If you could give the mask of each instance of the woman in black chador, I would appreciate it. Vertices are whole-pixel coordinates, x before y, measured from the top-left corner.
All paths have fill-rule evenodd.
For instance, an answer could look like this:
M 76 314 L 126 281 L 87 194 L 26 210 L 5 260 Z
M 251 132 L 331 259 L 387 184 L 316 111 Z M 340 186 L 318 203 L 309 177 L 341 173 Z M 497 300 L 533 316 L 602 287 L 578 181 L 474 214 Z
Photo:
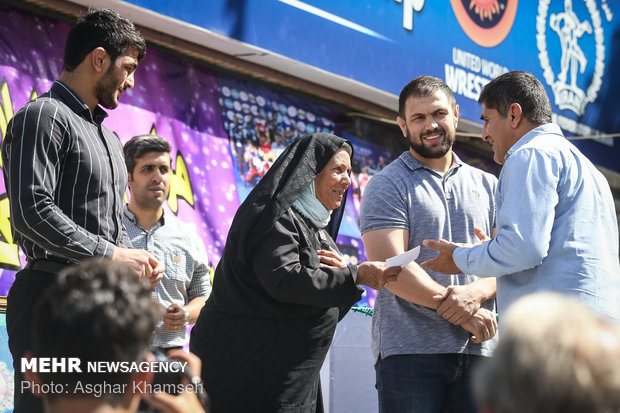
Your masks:
M 212 413 L 296 412 L 311 413 L 323 411 L 319 381 L 319 372 L 332 340 L 337 323 L 360 298 L 363 291 L 359 283 L 378 289 L 398 273 L 401 268 L 387 268 L 384 262 L 367 262 L 357 265 L 346 265 L 334 242 L 344 210 L 351 165 L 352 146 L 348 141 L 330 134 L 312 134 L 299 139 L 285 150 L 239 208 L 234 218 L 223 253 L 215 274 L 213 290 L 192 331 L 190 349 L 202 359 L 202 377 L 211 399 Z

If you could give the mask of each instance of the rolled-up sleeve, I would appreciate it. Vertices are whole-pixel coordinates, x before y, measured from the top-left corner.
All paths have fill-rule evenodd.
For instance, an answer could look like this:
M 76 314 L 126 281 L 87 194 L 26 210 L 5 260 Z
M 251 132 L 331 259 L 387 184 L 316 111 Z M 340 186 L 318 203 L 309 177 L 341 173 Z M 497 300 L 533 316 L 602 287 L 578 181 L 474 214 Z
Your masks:
M 497 219 L 498 231 L 496 237 L 491 240 L 473 248 L 457 248 L 453 254 L 454 263 L 465 273 L 475 274 L 479 276 L 495 277 L 530 269 L 540 264 L 548 253 L 558 197 L 559 166 L 555 160 L 542 151 L 524 147 L 508 158 L 501 175 L 496 196 L 498 203 Z

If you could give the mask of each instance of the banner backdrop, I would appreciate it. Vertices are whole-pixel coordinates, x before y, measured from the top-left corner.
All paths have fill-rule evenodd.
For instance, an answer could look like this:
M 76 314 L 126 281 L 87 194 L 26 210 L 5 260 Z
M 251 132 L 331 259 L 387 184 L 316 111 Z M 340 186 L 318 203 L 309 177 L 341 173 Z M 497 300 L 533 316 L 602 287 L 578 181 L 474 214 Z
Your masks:
M 217 111 L 216 78 L 207 70 L 187 63 L 150 49 L 136 74 L 136 87 L 127 91 L 118 108 L 111 112 L 104 124 L 124 142 L 137 134 L 157 133 L 171 142 L 172 165 L 171 190 L 167 204 L 169 211 L 176 214 L 184 221 L 193 223 L 205 244 L 212 262 L 217 262 L 231 221 L 231 214 L 239 205 L 227 142 Z M 5 137 L 7 124 L 15 112 L 32 98 L 46 92 L 55 78 L 60 74 L 65 40 L 70 25 L 0 5 L 3 24 L 0 30 L 0 93 L 1 99 L 0 130 Z M 0 266 L 12 270 L 19 269 L 25 261 L 13 243 L 9 223 L 9 210 L 3 181 L 0 185 Z M 0 279 L 0 295 L 5 295 L 13 279 L 13 271 L 4 271 Z
M 203 240 L 213 266 L 218 263 L 236 209 L 286 145 L 298 137 L 313 132 L 338 133 L 335 121 L 341 114 L 295 95 L 231 77 L 216 76 L 208 69 L 151 48 L 135 73 L 136 85 L 124 94 L 117 109 L 111 111 L 104 123 L 124 143 L 134 135 L 155 133 L 170 141 L 172 158 L 171 190 L 166 207 L 168 213 L 173 213 L 186 222 L 192 223 Z M 5 23 L 0 29 L 0 133 L 5 136 L 7 124 L 15 112 L 31 99 L 46 92 L 61 72 L 65 38 L 70 28 L 69 24 L 1 5 L 0 16 Z M 10 227 L 10 216 L 4 183 L 0 179 L 0 268 L 0 295 L 6 295 L 14 279 L 15 272 L 25 264 L 24 257 L 13 242 Z M 351 262 L 356 263 L 365 258 L 356 220 L 359 208 L 359 187 L 349 191 L 347 212 L 337 241 Z M 357 162 L 363 164 L 390 161 L 390 154 L 381 149 L 347 136 L 355 145 Z M 374 292 L 370 289 L 358 306 L 371 306 L 374 302 Z
M 481 88 L 492 79 L 509 70 L 524 70 L 532 73 L 544 84 L 551 101 L 554 121 L 570 136 L 583 135 L 617 134 L 620 129 L 620 117 L 608 115 L 618 111 L 620 48 L 620 2 L 616 0 L 458 0 L 443 1 L 411 0 L 236 0 L 210 2 L 209 8 L 201 7 L 202 0 L 175 2 L 144 0 L 123 0 L 145 9 L 210 31 L 349 79 L 395 94 L 411 79 L 420 75 L 431 75 L 444 79 L 456 95 L 462 118 L 479 123 L 480 109 L 477 99 Z M 618 138 L 578 141 L 573 142 L 596 164 L 620 172 L 620 146 Z M 278 22 L 276 29 L 264 22 Z M 260 63 L 260 56 L 251 59 Z
M 215 74 L 209 69 L 156 50 L 149 50 L 135 75 L 135 87 L 124 94 L 117 109 L 111 111 L 104 123 L 123 143 L 135 135 L 155 133 L 170 141 L 172 161 L 171 191 L 165 206 L 166 211 L 193 225 L 205 244 L 212 264 L 217 265 L 235 212 L 240 204 L 288 143 L 302 135 L 318 131 L 339 134 L 352 142 L 355 150 L 352 166 L 352 185 L 348 193 L 347 206 L 337 243 L 350 262 L 354 264 L 366 260 L 357 223 L 360 204 L 367 181 L 398 155 L 344 133 L 338 129 L 337 120 L 342 114 L 293 94 L 253 82 Z M 0 4 L 0 92 L 0 138 L 5 138 L 8 123 L 16 111 L 30 100 L 46 92 L 61 72 L 65 38 L 70 28 L 69 24 Z M 4 181 L 0 178 L 0 296 L 6 296 L 17 272 L 25 263 L 24 256 L 13 242 L 10 226 L 10 214 Z M 11 411 L 13 402 L 11 357 L 7 350 L 4 314 L 0 314 L 0 411 Z M 368 289 L 356 307 L 373 307 L 375 296 L 374 290 Z M 463 159 L 489 170 L 489 164 L 473 155 L 465 156 L 458 150 Z

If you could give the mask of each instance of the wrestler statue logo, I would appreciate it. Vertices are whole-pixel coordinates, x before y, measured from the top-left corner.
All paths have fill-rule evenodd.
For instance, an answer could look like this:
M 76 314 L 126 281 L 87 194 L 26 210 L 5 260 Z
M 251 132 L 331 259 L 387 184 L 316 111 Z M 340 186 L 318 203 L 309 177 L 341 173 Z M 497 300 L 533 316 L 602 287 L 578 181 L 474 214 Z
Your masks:
M 588 104 L 595 101 L 598 95 L 601 85 L 605 62 L 605 49 L 601 15 L 597 7 L 596 0 L 583 0 L 590 16 L 579 16 L 573 6 L 573 0 L 564 0 L 563 10 L 556 13 L 549 13 L 549 7 L 551 0 L 541 0 L 538 7 L 537 28 L 537 41 L 540 63 L 543 70 L 546 83 L 551 87 L 556 105 L 561 109 L 570 110 L 579 116 L 583 115 Z M 547 49 L 548 40 L 552 40 L 551 36 L 555 36 L 560 46 L 561 56 L 559 60 L 559 71 L 557 75 L 554 73 Z M 595 56 L 585 54 L 582 46 L 588 39 L 591 43 L 591 36 L 594 36 L 595 50 Z M 591 84 L 586 88 L 582 88 L 583 80 L 591 77 Z M 587 63 L 594 57 L 595 61 L 593 67 Z M 546 29 L 547 25 L 551 30 L 547 38 Z M 557 60 L 554 65 L 558 67 Z

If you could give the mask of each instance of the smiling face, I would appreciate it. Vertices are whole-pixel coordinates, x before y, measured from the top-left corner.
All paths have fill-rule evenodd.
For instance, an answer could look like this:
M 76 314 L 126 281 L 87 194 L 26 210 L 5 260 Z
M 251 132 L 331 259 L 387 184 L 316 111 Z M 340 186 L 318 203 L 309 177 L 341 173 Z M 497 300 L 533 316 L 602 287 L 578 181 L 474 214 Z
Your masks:
M 458 104 L 454 109 L 444 92 L 438 90 L 425 97 L 410 96 L 406 101 L 404 113 L 398 116 L 397 120 L 403 134 L 407 138 L 413 156 L 424 164 L 424 159 L 435 159 L 442 158 L 449 153 L 455 139 L 458 120 Z
M 152 151 L 146 153 L 140 158 L 136 159 L 136 163 L 133 171 L 127 175 L 129 175 L 128 185 L 131 192 L 131 203 L 142 209 L 150 209 L 159 210 L 168 196 L 170 183 L 170 171 L 171 159 L 169 153 Z
M 483 119 L 482 139 L 489 142 L 492 146 L 494 154 L 494 161 L 502 166 L 505 161 L 505 157 L 508 151 L 518 139 L 513 132 L 511 125 L 511 118 L 508 116 L 502 117 L 500 113 L 495 109 L 489 109 L 483 102 L 482 107 L 481 121 Z
M 97 82 L 95 92 L 100 105 L 108 109 L 115 109 L 118 105 L 118 101 L 126 89 L 134 87 L 134 73 L 138 65 L 138 51 L 130 47 L 127 54 L 120 56 L 109 66 L 107 70 Z
M 345 149 L 341 148 L 333 156 L 315 179 L 315 196 L 323 205 L 327 209 L 331 211 L 339 207 L 342 202 L 344 194 L 351 182 L 350 178 L 351 164 L 349 153 Z

